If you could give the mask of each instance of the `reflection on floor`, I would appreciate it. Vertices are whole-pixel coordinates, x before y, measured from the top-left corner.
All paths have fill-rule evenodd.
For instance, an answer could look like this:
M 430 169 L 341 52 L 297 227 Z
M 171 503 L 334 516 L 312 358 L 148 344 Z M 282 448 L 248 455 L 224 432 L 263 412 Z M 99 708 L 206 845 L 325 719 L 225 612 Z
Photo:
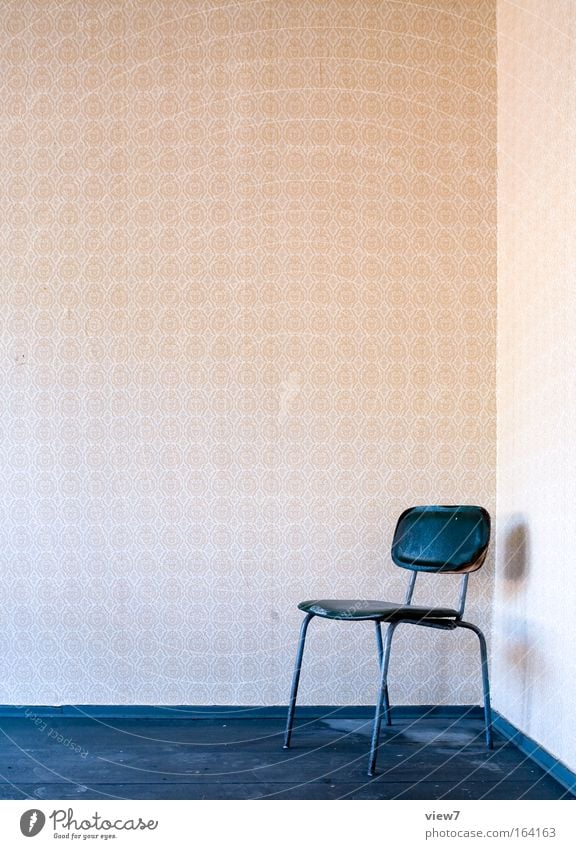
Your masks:
M 449 713 L 422 708 L 395 712 L 393 727 L 383 729 L 377 777 L 369 779 L 366 772 L 371 724 L 367 710 L 325 708 L 320 718 L 305 710 L 298 716 L 291 750 L 282 750 L 283 717 L 267 709 L 231 709 L 221 714 L 192 712 L 193 719 L 182 708 L 160 710 L 160 718 L 141 717 L 114 718 L 97 709 L 62 708 L 60 713 L 29 709 L 19 717 L 0 717 L 0 799 L 451 799 L 572 799 L 565 789 L 510 744 L 497 736 L 495 750 L 488 752 L 483 743 L 480 709 Z

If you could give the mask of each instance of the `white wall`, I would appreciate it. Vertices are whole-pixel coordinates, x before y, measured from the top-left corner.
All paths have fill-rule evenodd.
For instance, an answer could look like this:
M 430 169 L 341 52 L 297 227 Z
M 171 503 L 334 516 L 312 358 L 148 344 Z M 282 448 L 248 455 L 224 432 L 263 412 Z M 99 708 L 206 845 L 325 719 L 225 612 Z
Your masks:
M 498 420 L 497 498 L 498 526 L 493 662 L 494 706 L 509 720 L 572 768 L 576 769 L 576 582 L 574 578 L 576 534 L 576 145 L 576 8 L 572 0 L 523 0 L 519 3 L 500 0 L 498 10 L 498 383 L 497 394 Z

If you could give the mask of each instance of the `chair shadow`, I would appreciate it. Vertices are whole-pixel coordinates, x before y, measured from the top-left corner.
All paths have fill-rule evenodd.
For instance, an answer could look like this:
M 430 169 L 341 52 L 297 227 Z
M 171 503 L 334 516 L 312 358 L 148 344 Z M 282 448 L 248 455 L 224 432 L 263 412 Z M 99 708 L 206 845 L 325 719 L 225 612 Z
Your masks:
M 513 514 L 505 530 L 503 575 L 504 579 L 504 594 L 508 597 L 514 596 L 521 592 L 529 573 L 530 555 L 530 543 L 528 527 L 524 518 L 521 514 Z
M 505 658 L 508 667 L 523 682 L 524 694 L 526 696 L 536 668 L 540 675 L 545 674 L 546 664 L 523 610 L 522 598 L 530 571 L 531 557 L 530 535 L 525 517 L 521 514 L 513 514 L 506 525 L 503 546 L 502 597 L 511 607 L 511 612 L 505 615 L 508 638 L 506 643 Z

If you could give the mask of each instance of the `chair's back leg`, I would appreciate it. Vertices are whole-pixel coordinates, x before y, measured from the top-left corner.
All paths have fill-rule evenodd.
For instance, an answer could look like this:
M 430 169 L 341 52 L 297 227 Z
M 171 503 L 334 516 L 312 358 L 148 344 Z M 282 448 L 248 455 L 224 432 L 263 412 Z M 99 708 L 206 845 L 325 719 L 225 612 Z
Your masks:
M 314 615 L 309 613 L 302 622 L 292 682 L 287 721 L 285 732 L 283 749 L 289 748 L 292 733 L 295 709 L 298 689 L 302 662 L 306 636 L 307 628 Z
M 383 709 L 385 702 L 387 707 L 387 717 L 389 722 L 389 706 L 387 688 L 387 678 L 390 655 L 390 649 L 392 637 L 397 623 L 388 624 L 386 635 L 386 644 L 381 669 L 379 687 L 377 697 L 369 760 L 368 775 L 374 776 L 377 753 L 379 736 Z
M 383 694 L 384 722 L 387 726 L 391 726 L 391 710 L 389 698 L 389 693 L 387 679 L 391 651 L 392 639 L 396 625 L 395 627 L 388 624 L 384 641 L 384 647 L 383 662 L 386 668 L 386 677 L 384 681 Z
M 384 652 L 381 628 L 381 624 L 379 621 L 375 621 L 375 627 L 378 651 L 379 669 L 381 670 L 384 657 Z M 383 696 L 383 701 L 385 724 L 390 726 L 391 722 L 390 707 L 387 682 L 385 684 Z M 386 653 L 389 657 L 390 649 L 390 641 L 388 637 L 388 629 L 386 635 Z
M 383 658 L 383 645 L 381 629 L 381 624 L 379 621 L 375 621 L 375 626 L 378 656 L 379 669 L 381 670 Z
M 456 622 L 457 626 L 473 631 L 478 636 L 480 647 L 482 675 L 483 692 L 485 727 L 485 734 L 486 744 L 489 749 L 493 749 L 493 738 L 489 676 L 488 661 L 486 641 L 483 632 L 475 625 L 471 623 L 460 620 Z

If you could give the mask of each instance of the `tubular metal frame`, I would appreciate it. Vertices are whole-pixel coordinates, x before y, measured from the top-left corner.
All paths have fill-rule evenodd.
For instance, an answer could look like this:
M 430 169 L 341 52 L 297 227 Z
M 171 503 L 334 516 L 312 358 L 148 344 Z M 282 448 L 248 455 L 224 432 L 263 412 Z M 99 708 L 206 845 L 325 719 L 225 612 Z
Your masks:
M 452 619 L 425 620 L 420 622 L 408 619 L 400 620 L 389 623 L 383 640 L 380 626 L 386 620 L 374 619 L 380 675 L 369 758 L 368 775 L 372 777 L 375 773 L 380 731 L 383 717 L 387 726 L 391 725 L 391 713 L 388 690 L 388 677 L 392 640 L 396 627 L 400 624 L 408 624 L 444 630 L 453 630 L 461 628 L 474 632 L 479 639 L 482 679 L 486 746 L 493 749 L 493 741 L 487 647 L 484 634 L 479 627 L 462 619 L 465 607 L 469 574 L 464 574 L 461 580 L 457 616 Z M 302 621 L 292 681 L 288 713 L 283 749 L 288 749 L 291 743 L 296 703 L 308 626 L 316 614 L 308 613 Z M 404 604 L 411 606 L 418 572 L 414 570 L 410 577 Z

